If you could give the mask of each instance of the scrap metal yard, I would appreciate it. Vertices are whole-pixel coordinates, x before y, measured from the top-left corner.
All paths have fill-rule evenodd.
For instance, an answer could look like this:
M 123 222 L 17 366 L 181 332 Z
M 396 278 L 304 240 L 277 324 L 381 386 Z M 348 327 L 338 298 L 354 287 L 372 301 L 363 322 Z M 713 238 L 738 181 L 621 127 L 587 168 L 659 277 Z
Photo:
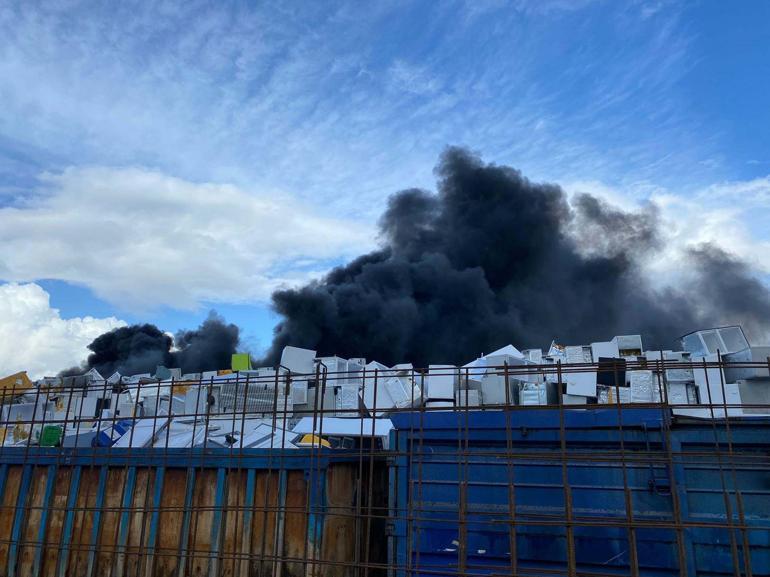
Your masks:
M 750 346 L 740 327 L 721 327 L 684 335 L 681 350 L 646 351 L 639 335 L 621 335 L 604 342 L 519 351 L 512 344 L 462 365 L 386 366 L 374 361 L 317 356 L 316 351 L 286 346 L 278 367 L 252 368 L 248 355 L 234 355 L 231 369 L 193 375 L 159 366 L 155 375 L 101 375 L 93 369 L 82 376 L 46 378 L 32 384 L 23 372 L 3 380 L 0 464 L 0 574 L 9 576 L 302 575 L 770 575 L 770 348 Z

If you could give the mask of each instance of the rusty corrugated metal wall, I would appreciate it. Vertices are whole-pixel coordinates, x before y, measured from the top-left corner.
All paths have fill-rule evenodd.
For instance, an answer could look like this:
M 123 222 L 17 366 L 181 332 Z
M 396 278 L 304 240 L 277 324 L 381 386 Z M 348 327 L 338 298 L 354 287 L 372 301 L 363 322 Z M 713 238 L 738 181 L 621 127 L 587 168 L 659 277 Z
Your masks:
M 223 576 L 300 575 L 339 576 L 353 575 L 356 569 L 351 562 L 368 551 L 372 560 L 378 552 L 380 565 L 385 563 L 385 550 L 372 539 L 368 546 L 355 537 L 362 524 L 360 490 L 367 496 L 368 479 L 360 483 L 358 463 L 326 463 L 312 475 L 301 469 L 268 470 L 238 467 L 190 468 L 64 464 L 39 466 L 28 464 L 2 465 L 3 499 L 0 515 L 0 574 L 24 576 L 136 576 L 219 575 Z M 383 468 L 378 466 L 374 473 L 381 476 L 373 495 L 372 514 L 382 516 L 388 507 Z M 381 540 L 381 527 L 376 539 Z

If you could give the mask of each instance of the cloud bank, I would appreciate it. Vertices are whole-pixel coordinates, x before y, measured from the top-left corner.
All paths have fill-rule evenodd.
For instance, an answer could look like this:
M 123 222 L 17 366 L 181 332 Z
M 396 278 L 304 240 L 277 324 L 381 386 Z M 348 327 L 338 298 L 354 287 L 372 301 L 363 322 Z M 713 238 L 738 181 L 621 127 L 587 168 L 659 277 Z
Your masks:
M 0 279 L 23 282 L 43 278 L 52 278 L 85 285 L 121 310 L 143 310 L 166 305 L 177 309 L 194 308 L 201 302 L 240 302 L 266 299 L 271 291 L 282 284 L 302 281 L 329 268 L 329 262 L 351 255 L 371 243 L 371 232 L 361 224 L 324 216 L 278 192 L 255 194 L 230 185 L 195 183 L 146 169 L 74 168 L 44 177 L 45 186 L 13 206 L 0 207 Z
M 50 306 L 49 294 L 36 284 L 7 283 L 0 286 L 0 377 L 25 369 L 33 380 L 48 375 L 55 375 L 64 367 L 78 363 L 85 358 L 88 352 L 86 346 L 102 333 L 126 325 L 116 317 L 94 318 L 90 316 L 62 319 L 58 310 Z

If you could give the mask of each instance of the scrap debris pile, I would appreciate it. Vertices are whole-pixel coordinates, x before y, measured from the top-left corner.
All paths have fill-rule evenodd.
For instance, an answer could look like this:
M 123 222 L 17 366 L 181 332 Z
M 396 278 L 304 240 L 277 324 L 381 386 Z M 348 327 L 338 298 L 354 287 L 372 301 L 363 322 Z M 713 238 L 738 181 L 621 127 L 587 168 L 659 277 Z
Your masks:
M 610 341 L 571 346 L 553 343 L 547 352 L 537 349 L 519 350 L 511 344 L 460 366 L 435 364 L 420 370 L 405 362 L 391 367 L 361 358 L 318 357 L 315 351 L 286 345 L 278 367 L 252 368 L 249 354 L 233 354 L 231 369 L 187 374 L 160 365 L 154 374 L 102 376 L 94 369 L 75 377 L 46 377 L 33 384 L 24 372 L 0 379 L 0 440 L 4 446 L 155 448 L 282 448 L 321 447 L 334 448 L 387 447 L 391 412 L 402 410 L 498 410 L 507 406 L 563 405 L 578 411 L 581 405 L 640 403 L 667 403 L 676 415 L 706 418 L 766 414 L 770 405 L 770 347 L 751 347 L 739 325 L 693 332 L 682 338 L 682 350 L 645 351 L 640 335 L 615 336 Z

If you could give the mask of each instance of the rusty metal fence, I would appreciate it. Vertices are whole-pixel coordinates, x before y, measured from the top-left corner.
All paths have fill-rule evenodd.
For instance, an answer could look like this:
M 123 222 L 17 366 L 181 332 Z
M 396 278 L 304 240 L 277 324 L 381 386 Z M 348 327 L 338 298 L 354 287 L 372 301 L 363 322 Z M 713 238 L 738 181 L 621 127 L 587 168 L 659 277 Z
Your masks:
M 3 391 L 0 457 L 0 576 L 195 576 L 562 575 L 770 575 L 770 404 L 764 401 L 770 388 L 770 360 L 761 363 L 679 362 L 663 360 L 481 367 L 381 368 L 349 372 L 317 362 L 314 374 L 297 375 L 285 370 L 224 375 L 204 381 L 93 382 L 72 390 L 55 386 Z M 569 393 L 569 385 L 589 374 L 597 394 L 581 396 Z

